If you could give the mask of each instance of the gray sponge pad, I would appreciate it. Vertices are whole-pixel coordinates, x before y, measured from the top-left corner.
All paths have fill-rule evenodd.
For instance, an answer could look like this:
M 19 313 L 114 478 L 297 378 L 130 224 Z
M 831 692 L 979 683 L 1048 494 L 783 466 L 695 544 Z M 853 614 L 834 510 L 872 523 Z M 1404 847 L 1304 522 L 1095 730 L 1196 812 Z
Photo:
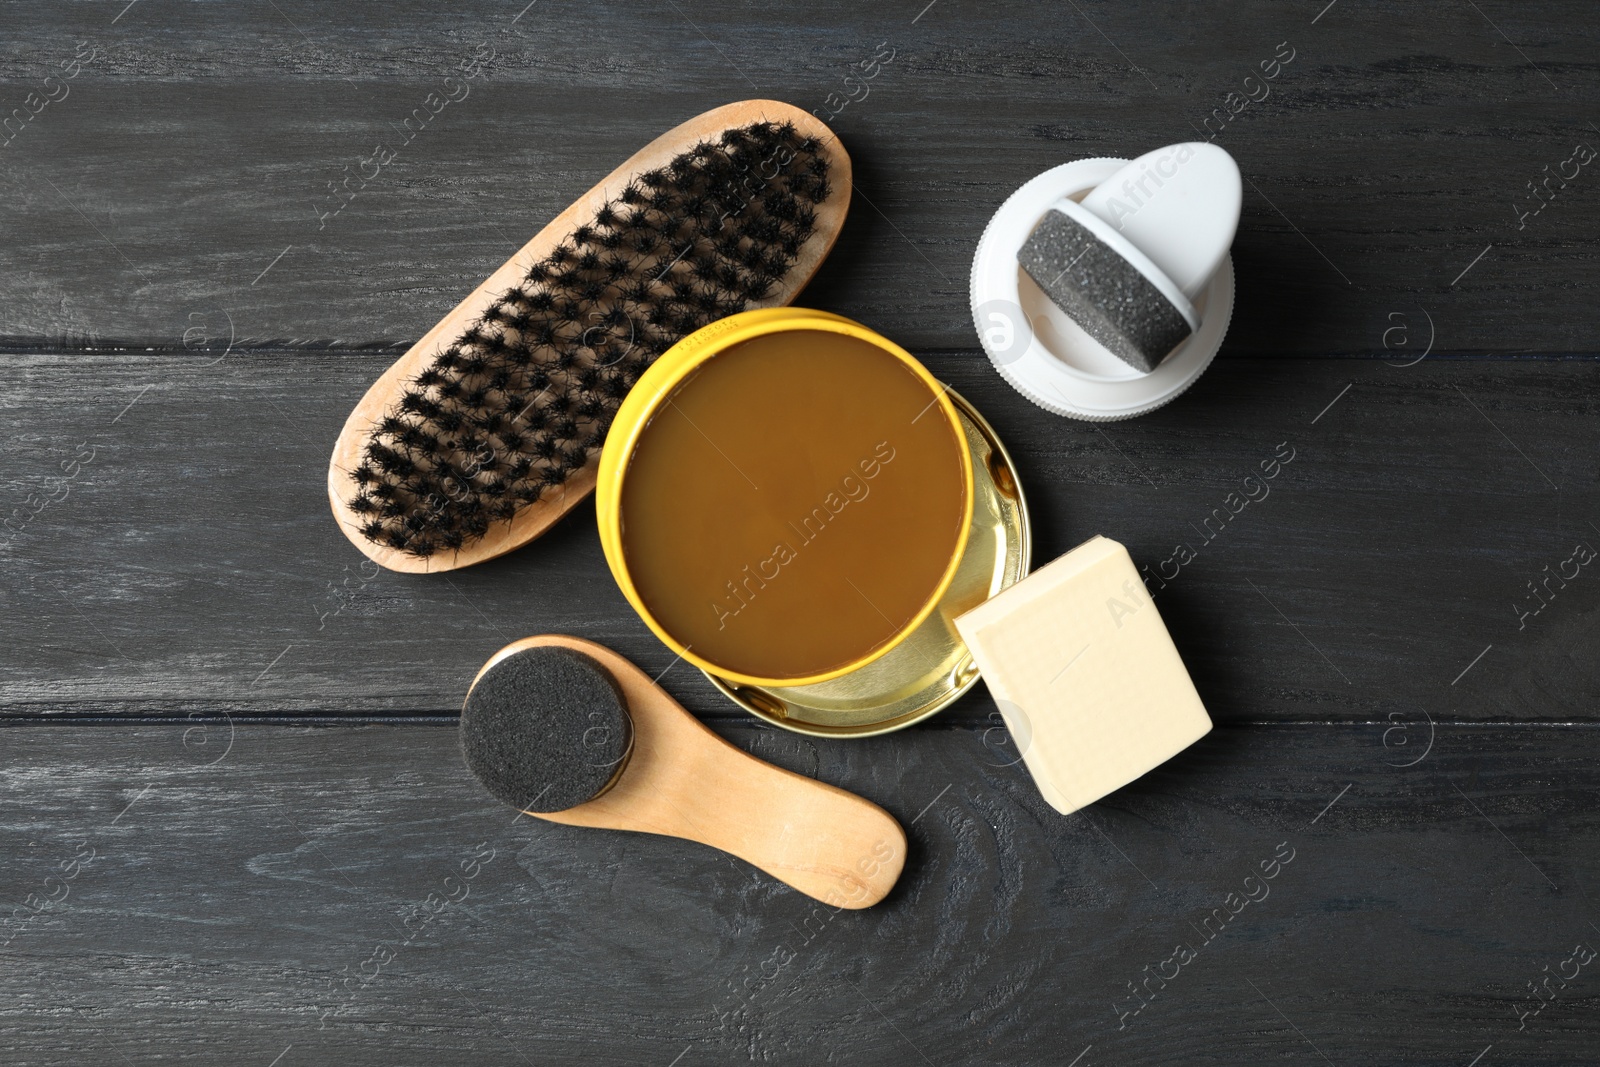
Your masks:
M 563 811 L 599 796 L 617 776 L 632 747 L 632 725 L 623 694 L 610 672 L 588 655 L 560 646 L 536 646 L 518 651 L 498 661 L 473 685 L 463 708 L 460 726 L 461 747 L 467 766 L 493 796 L 521 810 L 540 813 Z
M 1019 263 L 1056 305 L 1102 345 L 1136 369 L 1149 374 L 1191 331 L 1182 314 L 1140 271 L 1077 222 L 1058 211 L 1048 211 L 1018 253 Z

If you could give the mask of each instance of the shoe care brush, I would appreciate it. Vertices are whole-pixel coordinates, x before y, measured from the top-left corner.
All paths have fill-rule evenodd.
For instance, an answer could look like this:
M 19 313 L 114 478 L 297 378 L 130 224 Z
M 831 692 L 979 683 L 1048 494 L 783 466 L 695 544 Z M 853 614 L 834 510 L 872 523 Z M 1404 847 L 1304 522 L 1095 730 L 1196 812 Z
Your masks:
M 778 101 L 755 100 L 726 105 L 692 119 L 654 140 L 554 219 L 385 372 L 358 403 L 337 440 L 329 470 L 329 497 L 341 529 L 362 552 L 388 569 L 410 572 L 445 571 L 488 559 L 530 542 L 593 489 L 601 444 L 617 406 L 646 368 L 677 340 L 712 321 L 746 309 L 787 305 L 814 274 L 842 227 L 851 191 L 851 162 L 829 129 L 810 114 Z
M 881 900 L 895 884 L 904 863 L 907 843 L 899 824 L 879 807 L 848 792 L 764 763 L 727 743 L 690 715 L 633 663 L 599 644 L 563 635 L 545 635 L 516 642 L 499 651 L 476 676 L 463 707 L 459 736 L 466 764 L 491 794 L 532 816 L 564 824 L 646 832 L 698 841 L 737 856 L 800 891 L 838 908 L 865 908 Z

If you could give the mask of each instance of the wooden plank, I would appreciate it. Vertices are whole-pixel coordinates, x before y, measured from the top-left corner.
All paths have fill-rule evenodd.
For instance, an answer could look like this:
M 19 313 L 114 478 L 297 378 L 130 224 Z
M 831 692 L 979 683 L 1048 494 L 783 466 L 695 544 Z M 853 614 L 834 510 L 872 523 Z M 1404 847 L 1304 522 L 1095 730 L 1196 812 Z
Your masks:
M 926 353 L 929 366 L 989 416 L 1016 457 L 1035 523 L 1037 564 L 1099 532 L 1123 540 L 1152 577 L 1158 604 L 1218 720 L 1381 719 L 1391 711 L 1476 720 L 1591 719 L 1600 687 L 1593 664 L 1600 584 L 1569 559 L 1578 541 L 1597 547 L 1595 387 L 1600 366 L 1589 360 L 1511 362 L 1240 359 L 1217 364 L 1186 397 L 1143 419 L 1100 427 L 1057 418 L 1026 403 L 975 353 Z M 244 713 L 452 713 L 476 670 L 497 647 L 536 632 L 569 632 L 608 644 L 666 681 L 697 714 L 724 715 L 731 707 L 663 648 L 622 599 L 602 559 L 589 504 L 524 551 L 451 575 L 377 574 L 335 529 L 322 491 L 323 464 L 348 407 L 382 366 L 385 357 L 324 353 L 232 355 L 214 367 L 194 358 L 87 353 L 13 357 L 1 405 L 16 442 L 5 463 L 8 580 L 0 585 L 0 697 L 6 714 L 120 714 L 205 708 Z M 947 714 L 982 715 L 970 704 Z
M 14 1064 L 279 1062 L 705 1063 L 1068 1063 L 1191 1064 L 1290 1062 L 1461 1064 L 1493 1046 L 1488 1063 L 1587 1063 L 1600 1041 L 1595 969 L 1568 964 L 1574 945 L 1600 943 L 1581 888 L 1600 874 L 1593 727 L 1443 727 L 1422 763 L 1396 768 L 1376 726 L 1225 728 L 1138 783 L 1074 817 L 1056 815 L 976 730 L 929 730 L 843 745 L 735 725 L 726 735 L 760 755 L 879 800 L 910 829 L 911 857 L 899 888 L 873 910 L 832 913 L 719 854 L 666 839 L 514 820 L 467 777 L 450 728 L 377 726 L 319 729 L 273 726 L 205 728 L 184 721 L 109 729 L 51 726 L 7 730 L 8 766 L 0 778 L 1 897 L 12 907 L 0 977 L 0 1050 Z M 1527 986 L 1559 972 L 1538 1016 Z M 1129 988 L 1148 980 L 1143 1009 Z
M 640 146 L 688 116 L 734 99 L 768 95 L 827 112 L 856 94 L 833 121 L 857 163 L 857 204 L 836 252 L 806 299 L 925 348 L 971 345 L 965 281 L 974 244 L 996 206 L 1025 179 L 1067 159 L 1136 152 L 1215 131 L 1250 179 L 1236 255 L 1241 297 L 1228 342 L 1231 353 L 1381 352 L 1391 313 L 1433 316 L 1440 351 L 1592 351 L 1600 202 L 1592 169 L 1571 162 L 1576 144 L 1600 141 L 1589 120 L 1600 100 L 1597 28 L 1583 3 L 1516 5 L 1501 0 L 1446 9 L 1393 2 L 1288 7 L 1262 0 L 1198 8 L 1089 2 L 1047 13 L 1030 4 L 914 3 L 891 9 L 799 3 L 760 9 L 720 1 L 681 10 L 608 5 L 526 7 L 516 1 L 468 6 L 395 3 L 376 10 L 296 3 L 198 10 L 152 5 L 8 10 L 0 57 L 5 115 L 71 62 L 78 40 L 94 58 L 0 149 L 0 204 L 11 268 L 0 275 L 0 337 L 13 346 L 120 342 L 177 346 L 196 329 L 243 338 L 381 346 L 416 339 L 539 227 Z M 496 57 L 413 136 L 400 125 L 453 75 L 485 45 Z M 844 82 L 882 41 L 895 56 L 869 84 Z M 361 162 L 381 143 L 401 154 L 363 185 Z M 1534 217 L 1529 185 L 1559 171 L 1548 207 Z M 360 194 L 333 219 L 319 217 L 345 200 L 328 192 L 348 177 Z

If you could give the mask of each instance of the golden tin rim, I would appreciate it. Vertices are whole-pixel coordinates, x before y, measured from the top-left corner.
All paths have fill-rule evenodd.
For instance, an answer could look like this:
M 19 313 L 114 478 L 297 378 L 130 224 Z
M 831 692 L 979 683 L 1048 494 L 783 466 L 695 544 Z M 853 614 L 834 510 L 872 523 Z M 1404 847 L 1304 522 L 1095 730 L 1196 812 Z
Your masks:
M 627 600 L 654 633 L 679 656 L 704 671 L 741 684 L 759 686 L 793 686 L 814 684 L 843 676 L 884 656 L 903 642 L 936 609 L 957 572 L 968 544 L 974 499 L 972 457 L 957 409 L 946 394 L 950 391 L 904 348 L 860 323 L 835 314 L 812 309 L 787 307 L 750 310 L 720 319 L 681 339 L 648 368 L 621 403 L 603 445 L 595 495 L 600 540 L 609 568 Z M 961 532 L 942 577 L 916 614 L 885 643 L 836 669 L 794 678 L 768 678 L 731 671 L 704 658 L 673 636 L 646 607 L 629 573 L 622 549 L 620 502 L 631 455 L 647 423 L 674 390 L 704 362 L 738 343 L 768 334 L 799 329 L 832 332 L 862 340 L 897 358 L 928 386 L 965 459 L 963 466 L 964 519 Z

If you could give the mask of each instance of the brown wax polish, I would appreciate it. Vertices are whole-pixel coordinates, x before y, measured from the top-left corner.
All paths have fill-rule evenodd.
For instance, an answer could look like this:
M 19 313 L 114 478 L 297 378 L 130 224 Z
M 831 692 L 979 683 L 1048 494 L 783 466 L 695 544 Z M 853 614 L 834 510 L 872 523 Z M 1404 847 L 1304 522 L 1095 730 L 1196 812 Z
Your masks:
M 728 671 L 769 678 L 799 678 L 841 668 L 888 644 L 930 602 L 957 551 L 966 519 L 965 453 L 931 386 L 896 357 L 867 341 L 824 330 L 793 330 L 753 337 L 714 356 L 677 386 L 640 434 L 622 482 L 620 510 L 623 555 L 640 598 L 660 625 L 698 656 Z

